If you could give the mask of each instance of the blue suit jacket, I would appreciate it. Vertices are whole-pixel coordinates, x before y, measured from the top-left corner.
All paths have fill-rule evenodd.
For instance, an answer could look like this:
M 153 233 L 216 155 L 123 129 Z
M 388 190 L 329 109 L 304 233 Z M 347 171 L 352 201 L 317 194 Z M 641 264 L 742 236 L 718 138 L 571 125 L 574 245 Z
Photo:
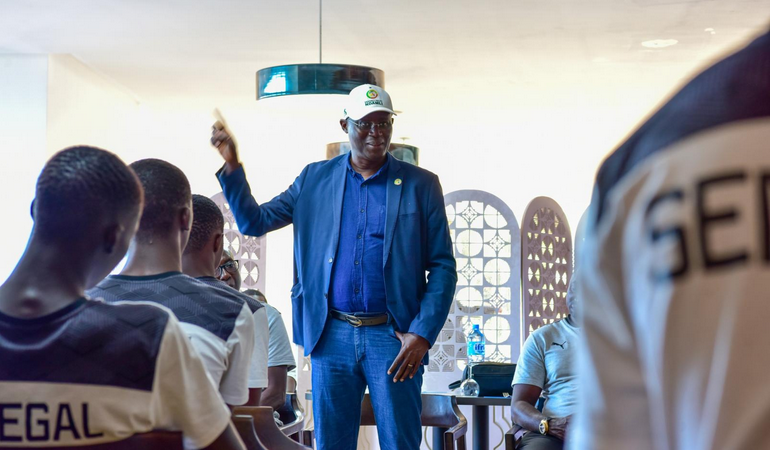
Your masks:
M 416 333 L 433 345 L 447 318 L 454 294 L 457 275 L 441 186 L 436 174 L 395 159 L 389 154 L 386 221 L 384 240 L 383 270 L 388 310 L 395 320 L 397 331 Z M 292 289 L 293 323 L 293 341 L 304 347 L 306 356 L 312 352 L 322 333 L 328 314 L 327 294 L 330 287 L 332 269 L 338 246 L 346 169 L 347 153 L 331 160 L 308 164 L 288 189 L 270 201 L 260 205 L 253 198 L 242 167 L 228 175 L 222 170 L 217 173 L 225 195 L 241 232 L 246 235 L 259 236 L 293 223 L 294 228 L 295 283 Z

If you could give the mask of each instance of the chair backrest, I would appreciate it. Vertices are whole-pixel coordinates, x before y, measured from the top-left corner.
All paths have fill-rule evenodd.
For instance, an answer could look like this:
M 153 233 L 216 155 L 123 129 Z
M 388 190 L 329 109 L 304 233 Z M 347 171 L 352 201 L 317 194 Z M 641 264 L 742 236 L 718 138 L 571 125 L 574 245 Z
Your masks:
M 255 425 L 251 416 L 233 414 L 232 420 L 238 433 L 245 445 L 247 450 L 267 450 L 266 448 L 258 438 L 256 432 Z
M 423 426 L 450 428 L 455 426 L 462 422 L 466 422 L 466 418 L 461 412 L 457 404 L 456 398 L 453 396 L 432 394 L 422 394 L 422 408 L 421 421 Z
M 462 422 L 466 422 L 466 418 L 460 410 L 457 404 L 455 397 L 446 395 L 426 394 L 422 394 L 422 403 L 421 426 L 450 428 L 455 426 Z M 360 425 L 365 426 L 372 426 L 376 425 L 373 409 L 369 394 L 370 393 L 366 393 L 363 399 L 360 420 Z
M 287 378 L 286 393 L 296 393 L 297 391 L 297 382 L 295 378 L 291 376 L 288 375 Z
M 182 433 L 178 432 L 164 431 L 153 431 L 147 433 L 137 434 L 126 439 L 114 442 L 84 446 L 50 447 L 46 447 L 47 450 L 133 450 L 137 449 L 150 450 L 183 450 L 182 437 Z M 7 447 L 9 449 L 22 448 L 20 447 Z
M 271 450 L 308 450 L 306 447 L 288 438 L 278 427 L 274 421 L 272 408 L 268 407 L 236 407 L 233 412 L 235 417 L 250 416 L 260 443 Z

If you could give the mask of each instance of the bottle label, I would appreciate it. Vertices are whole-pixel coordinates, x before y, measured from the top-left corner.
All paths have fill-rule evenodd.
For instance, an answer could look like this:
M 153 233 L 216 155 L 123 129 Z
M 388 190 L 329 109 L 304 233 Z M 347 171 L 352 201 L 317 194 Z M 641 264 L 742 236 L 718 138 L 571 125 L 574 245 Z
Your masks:
M 467 351 L 468 355 L 484 355 L 485 351 L 485 343 L 481 342 L 468 342 L 468 346 Z

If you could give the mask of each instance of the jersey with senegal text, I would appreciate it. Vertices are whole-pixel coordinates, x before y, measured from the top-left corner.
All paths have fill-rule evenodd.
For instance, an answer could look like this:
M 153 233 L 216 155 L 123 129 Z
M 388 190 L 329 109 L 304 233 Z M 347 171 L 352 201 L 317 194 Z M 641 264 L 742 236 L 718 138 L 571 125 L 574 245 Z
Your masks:
M 194 346 L 201 356 L 208 371 L 225 402 L 231 405 L 243 405 L 248 399 L 248 386 L 249 372 L 255 339 L 255 329 L 251 311 L 242 299 L 214 288 L 179 272 L 170 272 L 151 276 L 132 276 L 110 275 L 86 293 L 92 298 L 103 298 L 106 302 L 123 301 L 151 301 L 165 306 L 175 314 Z
M 585 339 L 579 356 L 580 396 L 571 449 L 608 449 L 709 450 L 769 448 L 770 378 L 769 168 L 770 134 L 769 110 L 769 33 L 700 74 L 678 93 L 603 164 L 599 172 L 582 254 L 578 255 L 579 297 L 583 303 Z
M 174 316 L 169 311 L 150 303 L 108 303 L 82 299 L 56 312 L 36 319 L 21 319 L 0 314 L 0 447 L 77 446 L 112 442 L 155 429 L 182 431 L 186 448 L 202 448 L 212 443 L 225 429 L 231 416 L 208 376 L 201 360 Z
M 255 326 L 255 344 L 251 362 L 249 377 L 249 388 L 266 388 L 268 385 L 268 366 L 269 328 L 267 313 L 267 309 L 257 300 L 232 288 L 224 282 L 214 277 L 199 277 L 195 279 L 219 289 L 225 290 L 231 295 L 238 295 L 247 305 L 252 313 L 253 319 Z

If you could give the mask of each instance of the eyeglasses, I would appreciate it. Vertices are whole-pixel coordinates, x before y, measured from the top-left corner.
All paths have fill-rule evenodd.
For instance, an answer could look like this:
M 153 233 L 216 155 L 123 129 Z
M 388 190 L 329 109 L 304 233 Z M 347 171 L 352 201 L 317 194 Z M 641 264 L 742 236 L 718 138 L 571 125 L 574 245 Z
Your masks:
M 225 271 L 226 271 L 232 274 L 237 273 L 239 269 L 239 260 L 231 260 L 217 267 L 218 277 L 222 277 Z
M 372 130 L 374 125 L 376 130 L 381 131 L 387 131 L 391 129 L 393 125 L 393 119 L 388 119 L 390 120 L 382 122 L 358 121 L 349 119 L 356 127 L 360 131 L 368 131 Z

